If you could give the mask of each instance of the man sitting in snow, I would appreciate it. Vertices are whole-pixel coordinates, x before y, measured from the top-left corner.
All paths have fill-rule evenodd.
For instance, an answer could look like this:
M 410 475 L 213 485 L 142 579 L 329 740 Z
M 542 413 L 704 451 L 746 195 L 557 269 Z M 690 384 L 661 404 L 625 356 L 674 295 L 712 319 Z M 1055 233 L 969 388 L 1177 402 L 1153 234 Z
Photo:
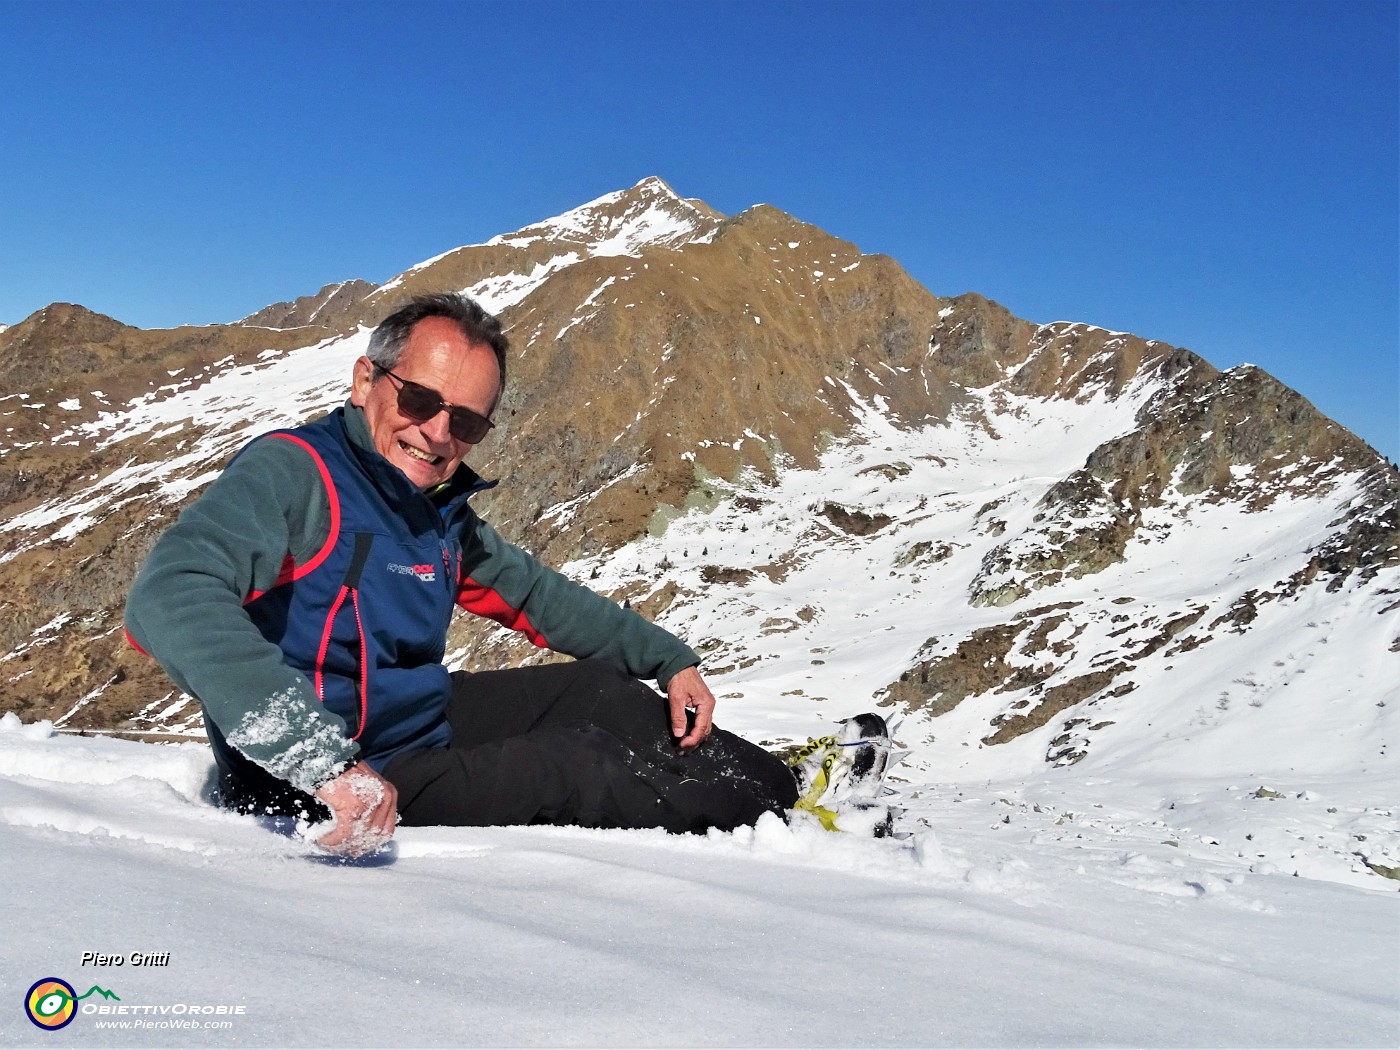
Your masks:
M 335 818 L 318 843 L 328 850 L 355 855 L 377 848 L 403 825 L 575 824 L 592 827 L 658 827 L 677 832 L 732 828 L 793 806 L 798 793 L 794 776 L 779 758 L 713 726 L 714 698 L 697 670 L 699 657 L 675 636 L 543 566 L 501 537 L 467 505 L 471 494 L 492 486 L 462 462 L 488 431 L 505 382 L 507 341 L 496 319 L 462 296 L 418 297 L 379 325 L 354 367 L 349 401 L 320 420 L 253 440 L 160 539 L 132 588 L 125 616 L 129 636 L 201 703 L 225 804 L 250 812 Z M 469 673 L 442 666 L 454 604 L 525 633 L 534 643 L 577 658 L 574 663 Z M 661 698 L 637 678 L 654 678 L 668 696 Z

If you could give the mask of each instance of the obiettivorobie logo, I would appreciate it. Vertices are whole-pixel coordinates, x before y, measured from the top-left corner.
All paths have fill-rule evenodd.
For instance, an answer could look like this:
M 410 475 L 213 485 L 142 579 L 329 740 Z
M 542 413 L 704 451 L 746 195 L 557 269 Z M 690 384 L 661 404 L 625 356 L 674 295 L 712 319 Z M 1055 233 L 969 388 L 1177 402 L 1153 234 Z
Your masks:
M 48 977 L 35 982 L 26 993 L 24 1002 L 26 1015 L 34 1025 L 47 1031 L 55 1031 L 68 1025 L 80 1013 L 91 1017 L 97 1028 L 130 1029 L 226 1029 L 234 1027 L 235 1019 L 246 1014 L 246 1006 L 241 1003 L 217 1003 L 180 1001 L 161 1003 L 123 1002 L 116 993 L 95 984 L 80 996 L 68 981 L 55 977 Z M 146 965 L 164 965 L 169 954 L 140 956 Z M 111 961 L 100 965 L 123 965 L 126 960 L 119 956 L 98 956 Z
M 56 1030 L 70 1024 L 77 1012 L 77 1002 L 98 993 L 102 998 L 120 1001 L 120 996 L 95 984 L 83 995 L 77 995 L 72 985 L 57 977 L 48 977 L 35 982 L 25 996 L 25 1013 L 35 1025 L 46 1030 Z

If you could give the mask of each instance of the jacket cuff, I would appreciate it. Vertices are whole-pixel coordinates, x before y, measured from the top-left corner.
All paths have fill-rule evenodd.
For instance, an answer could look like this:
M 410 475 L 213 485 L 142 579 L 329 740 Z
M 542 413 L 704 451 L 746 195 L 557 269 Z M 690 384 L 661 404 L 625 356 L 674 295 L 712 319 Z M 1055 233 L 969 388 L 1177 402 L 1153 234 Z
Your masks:
M 658 684 L 663 692 L 667 690 L 671 679 L 679 672 L 690 667 L 697 667 L 700 663 L 700 657 L 687 647 L 684 653 L 667 662 L 657 674 Z
M 294 690 L 289 689 L 272 697 L 258 709 L 245 713 L 232 730 L 226 733 L 227 742 L 274 776 L 310 795 L 355 763 L 359 748 L 335 724 L 300 702 Z

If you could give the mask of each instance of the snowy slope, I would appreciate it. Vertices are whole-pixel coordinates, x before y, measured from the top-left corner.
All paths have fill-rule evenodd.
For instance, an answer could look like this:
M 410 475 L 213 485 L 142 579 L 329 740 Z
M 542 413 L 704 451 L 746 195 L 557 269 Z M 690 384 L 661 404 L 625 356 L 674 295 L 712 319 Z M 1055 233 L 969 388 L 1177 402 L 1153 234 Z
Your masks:
M 169 1045 L 1074 1046 L 1385 1046 L 1400 1037 L 1400 1003 L 1392 965 L 1400 943 L 1400 896 L 1277 874 L 1258 874 L 1171 844 L 1090 780 L 1064 786 L 1056 801 L 1094 815 L 1057 837 L 1027 825 L 1021 799 L 998 800 L 996 788 L 944 798 L 928 811 L 937 828 L 900 845 L 766 822 L 751 832 L 695 838 L 564 829 L 404 829 L 390 854 L 356 866 L 323 861 L 292 832 L 214 809 L 201 800 L 211 767 L 203 747 L 60 737 L 9 716 L 0 722 L 0 871 L 11 888 L 0 980 L 13 1007 L 0 1015 L 4 1045 L 165 1046 Z M 14 1007 L 31 984 L 49 975 L 115 992 L 120 1002 L 93 997 L 60 1037 L 39 1031 Z M 85 952 L 170 954 L 162 967 L 79 965 Z M 227 1022 L 225 1029 L 112 1029 L 103 1023 Z M 1276 807 L 1255 828 L 1282 834 L 1290 818 Z M 193 1007 L 243 1009 L 223 1016 L 171 1012 Z M 1127 838 L 1106 831 L 1114 820 L 1130 826 Z
M 978 425 L 899 430 L 870 410 L 850 439 L 833 445 L 817 471 L 785 470 L 776 485 L 739 482 L 709 511 L 698 510 L 670 523 L 663 534 L 569 566 L 568 573 L 638 602 L 678 584 L 681 592 L 658 618 L 703 652 L 729 727 L 774 745 L 815 735 L 845 716 L 878 704 L 902 724 L 898 738 L 911 752 L 902 770 L 911 829 L 954 793 L 993 784 L 1020 809 L 1043 806 L 1025 819 L 1054 837 L 1062 834 L 1060 793 L 1094 788 L 1096 802 L 1112 802 L 1124 822 L 1243 871 L 1283 871 L 1362 886 L 1396 888 L 1367 864 L 1400 867 L 1400 758 L 1393 749 L 1400 716 L 1400 655 L 1395 652 L 1397 569 L 1331 593 L 1318 586 L 1259 607 L 1249 630 L 1207 627 L 1250 592 L 1265 592 L 1290 575 L 1354 495 L 1348 483 L 1327 494 L 1293 498 L 1260 515 L 1232 504 L 1164 506 L 1161 530 L 1146 529 L 1119 566 L 1037 591 L 1026 614 L 968 603 L 985 554 L 1004 532 L 986 527 L 990 504 L 1011 533 L 1033 514 L 1038 496 L 1108 428 L 1128 425 L 1145 390 L 1114 403 L 994 410 L 996 442 Z M 960 639 L 1008 622 L 1019 641 L 1040 635 L 1033 653 L 1011 650 L 1008 660 L 1038 666 L 1044 681 L 972 695 L 946 713 L 891 702 L 887 689 L 921 652 L 951 650 Z M 1118 676 L 1097 681 L 1088 701 L 1005 743 L 984 743 L 999 719 L 1023 711 L 1041 689 L 1080 681 L 1107 667 Z M 870 536 L 846 536 L 821 510 L 830 505 L 891 522 Z M 1269 804 L 1297 833 L 1248 837 Z M 1161 624 L 1186 616 L 1190 624 L 1161 645 Z M 1045 762 L 1066 750 L 1066 736 L 1080 749 L 1073 761 Z M 1259 788 L 1286 797 L 1260 806 Z M 1188 584 L 1172 569 L 1192 563 Z
M 150 498 L 174 504 L 216 476 L 231 454 L 253 437 L 270 429 L 295 425 L 344 401 L 352 362 L 365 350 L 369 333 L 364 329 L 347 338 L 330 340 L 283 354 L 269 350 L 258 363 L 224 370 L 191 382 L 172 377 L 172 382 L 125 405 L 104 411 L 95 419 L 55 431 L 50 443 L 100 450 L 121 443 L 133 448 L 164 439 L 175 439 L 174 453 L 167 458 L 143 459 L 135 455 L 119 468 L 89 480 L 85 486 L 55 496 L 3 522 L 3 529 L 20 540 L 0 557 L 6 561 L 41 543 L 74 537 L 131 498 Z M 178 440 L 185 431 L 199 436 Z

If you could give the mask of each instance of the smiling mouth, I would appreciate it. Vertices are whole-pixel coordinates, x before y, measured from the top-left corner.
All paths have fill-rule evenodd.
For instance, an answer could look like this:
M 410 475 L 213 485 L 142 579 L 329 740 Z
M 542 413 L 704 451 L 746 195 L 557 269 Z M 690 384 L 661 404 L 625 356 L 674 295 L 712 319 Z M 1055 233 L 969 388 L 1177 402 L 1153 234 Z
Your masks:
M 398 445 L 401 449 L 412 458 L 430 465 L 436 465 L 442 461 L 443 457 L 430 454 L 414 447 L 399 439 Z

